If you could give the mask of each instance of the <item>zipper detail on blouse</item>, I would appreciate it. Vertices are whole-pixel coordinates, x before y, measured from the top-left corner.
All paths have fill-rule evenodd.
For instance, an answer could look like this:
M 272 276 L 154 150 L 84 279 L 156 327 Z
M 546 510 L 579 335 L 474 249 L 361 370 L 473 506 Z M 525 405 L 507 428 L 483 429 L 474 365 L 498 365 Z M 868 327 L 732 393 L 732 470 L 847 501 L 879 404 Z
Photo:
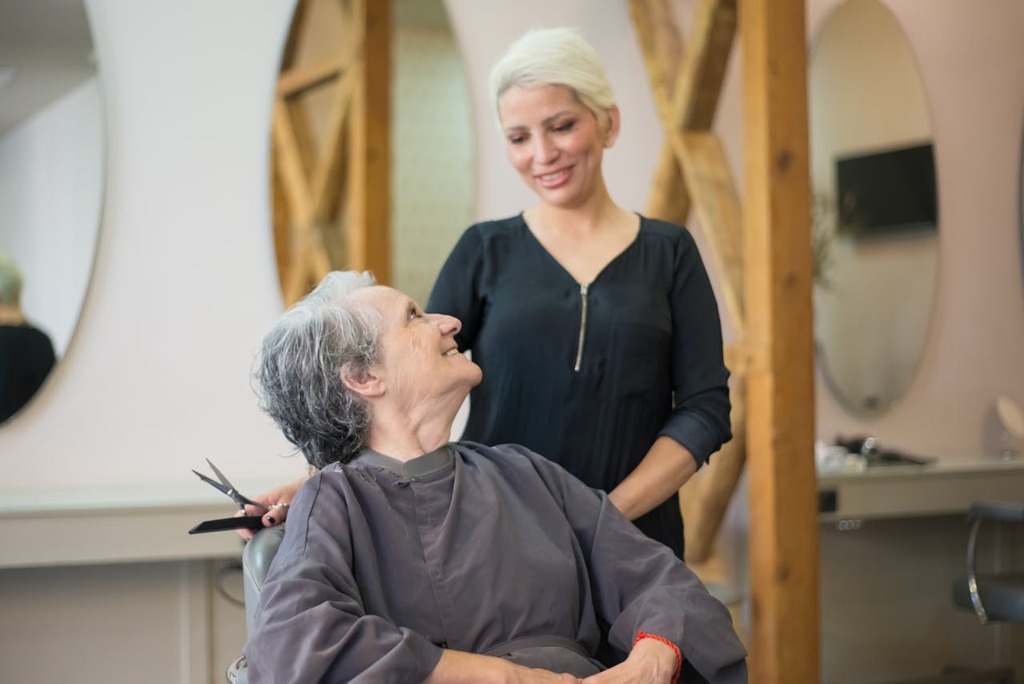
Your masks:
M 582 356 L 586 332 L 587 310 L 587 304 L 588 284 L 580 284 L 581 308 L 581 314 L 579 330 L 579 335 L 577 353 L 574 368 L 574 372 L 579 372 L 581 368 Z

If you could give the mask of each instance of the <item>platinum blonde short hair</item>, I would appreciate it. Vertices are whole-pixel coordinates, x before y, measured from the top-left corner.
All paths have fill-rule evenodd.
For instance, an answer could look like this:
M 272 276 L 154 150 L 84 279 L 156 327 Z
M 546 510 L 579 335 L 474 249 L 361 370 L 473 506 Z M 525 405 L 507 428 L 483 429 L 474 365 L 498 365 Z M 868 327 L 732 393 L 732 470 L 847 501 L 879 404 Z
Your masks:
M 516 86 L 525 89 L 547 85 L 560 85 L 569 88 L 577 99 L 594 114 L 603 130 L 608 126 L 608 109 L 616 105 L 615 97 L 605 68 L 598 54 L 577 29 L 559 27 L 553 28 L 531 29 L 513 43 L 493 68 L 490 75 L 490 85 L 492 100 L 497 109 L 499 98 L 510 88 Z
M 354 305 L 348 298 L 354 291 L 377 284 L 370 272 L 330 272 L 311 293 L 290 308 L 264 338 L 254 375 L 261 406 L 276 422 L 284 434 L 304 455 L 309 463 L 319 469 L 335 462 L 347 463 L 364 448 L 369 433 L 370 415 L 367 403 L 342 382 L 342 372 L 362 378 L 379 360 L 383 321 L 377 309 L 363 305 Z

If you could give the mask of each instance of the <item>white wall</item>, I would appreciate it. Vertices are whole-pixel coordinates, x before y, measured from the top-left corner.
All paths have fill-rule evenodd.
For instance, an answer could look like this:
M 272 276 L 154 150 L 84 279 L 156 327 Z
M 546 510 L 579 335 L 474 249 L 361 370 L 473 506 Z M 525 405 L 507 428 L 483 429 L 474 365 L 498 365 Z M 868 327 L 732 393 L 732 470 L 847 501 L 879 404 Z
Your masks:
M 37 400 L 0 430 L 0 489 L 13 490 L 167 485 L 196 479 L 188 470 L 209 457 L 235 477 L 290 478 L 302 470 L 299 459 L 280 459 L 289 450 L 277 431 L 257 409 L 248 381 L 251 358 L 260 338 L 281 311 L 270 236 L 267 179 L 270 106 L 279 58 L 294 2 L 238 0 L 167 2 L 156 0 L 95 0 L 87 3 L 94 34 L 107 119 L 107 179 L 104 215 L 93 278 L 74 343 Z

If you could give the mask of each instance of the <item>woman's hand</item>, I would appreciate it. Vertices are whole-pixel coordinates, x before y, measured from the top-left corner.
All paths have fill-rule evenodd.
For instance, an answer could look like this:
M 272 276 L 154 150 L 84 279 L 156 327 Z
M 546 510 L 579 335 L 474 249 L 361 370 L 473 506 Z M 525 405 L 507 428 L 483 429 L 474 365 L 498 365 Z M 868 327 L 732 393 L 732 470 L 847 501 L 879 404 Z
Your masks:
M 675 680 L 679 663 L 675 649 L 667 644 L 652 638 L 642 638 L 636 642 L 625 661 L 600 673 L 583 679 L 583 684 L 672 684 Z
M 246 505 L 244 510 L 239 511 L 235 516 L 248 515 L 258 515 L 263 514 L 262 522 L 265 527 L 270 527 L 283 523 L 287 516 L 290 503 L 301 486 L 308 479 L 308 475 L 278 488 L 273 489 L 251 498 L 269 507 L 266 511 L 256 506 Z M 238 532 L 244 539 L 249 540 L 253 537 L 255 530 L 239 529 Z

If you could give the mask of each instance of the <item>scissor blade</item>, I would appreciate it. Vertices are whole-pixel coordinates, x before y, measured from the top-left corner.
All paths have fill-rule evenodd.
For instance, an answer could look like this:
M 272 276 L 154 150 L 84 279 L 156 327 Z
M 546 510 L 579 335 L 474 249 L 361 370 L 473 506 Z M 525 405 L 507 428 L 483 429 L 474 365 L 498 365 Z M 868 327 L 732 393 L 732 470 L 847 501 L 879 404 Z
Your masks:
M 192 472 L 196 474 L 201 480 L 209 484 L 223 493 L 227 493 L 228 489 L 226 486 L 193 469 Z
M 214 470 L 216 475 L 220 478 L 221 482 L 217 482 L 193 469 L 192 471 L 205 482 L 206 482 L 228 496 L 233 500 L 244 510 L 244 506 L 248 505 L 265 510 L 270 510 L 270 506 L 251 499 L 238 492 L 230 482 L 209 459 L 206 459 L 211 468 Z
M 215 465 L 207 457 L 206 459 L 208 464 L 214 472 L 224 486 L 228 489 L 235 489 L 231 483 Z

